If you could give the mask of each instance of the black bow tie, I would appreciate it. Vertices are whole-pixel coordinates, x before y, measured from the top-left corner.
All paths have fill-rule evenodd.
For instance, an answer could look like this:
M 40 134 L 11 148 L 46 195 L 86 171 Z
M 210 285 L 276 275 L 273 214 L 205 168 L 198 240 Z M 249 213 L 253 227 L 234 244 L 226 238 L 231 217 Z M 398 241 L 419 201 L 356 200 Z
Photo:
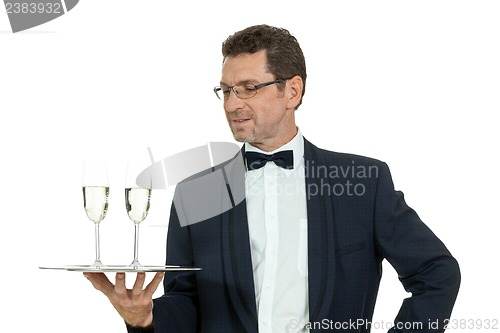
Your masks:
M 245 154 L 247 165 L 248 170 L 253 170 L 258 169 L 264 166 L 269 161 L 273 161 L 276 165 L 285 169 L 293 169 L 293 150 L 287 150 L 285 151 L 281 151 L 270 155 L 256 152 L 246 152 Z

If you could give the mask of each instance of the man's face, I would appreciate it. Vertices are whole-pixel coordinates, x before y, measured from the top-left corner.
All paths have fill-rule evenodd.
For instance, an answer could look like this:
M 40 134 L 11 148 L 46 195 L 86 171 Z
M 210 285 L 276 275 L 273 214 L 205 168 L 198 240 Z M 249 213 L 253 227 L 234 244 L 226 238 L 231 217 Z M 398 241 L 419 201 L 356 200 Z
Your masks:
M 294 109 L 289 107 L 288 98 L 288 88 L 281 92 L 276 84 L 273 84 L 258 90 L 256 95 L 248 99 L 239 99 L 231 89 L 228 99 L 224 101 L 224 106 L 226 117 L 234 137 L 237 141 L 249 143 L 265 151 L 270 151 L 275 149 L 291 140 L 297 131 L 294 118 Z M 245 54 L 226 58 L 222 68 L 221 86 L 226 87 L 244 83 L 257 84 L 268 82 L 276 79 L 266 68 L 267 61 L 266 50 L 251 54 Z

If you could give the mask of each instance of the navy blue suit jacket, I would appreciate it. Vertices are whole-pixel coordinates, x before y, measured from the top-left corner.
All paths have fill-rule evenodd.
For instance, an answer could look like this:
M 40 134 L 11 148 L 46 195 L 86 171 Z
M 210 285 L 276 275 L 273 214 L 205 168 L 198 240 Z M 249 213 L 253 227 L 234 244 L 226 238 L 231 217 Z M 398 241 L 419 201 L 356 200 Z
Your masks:
M 423 332 L 441 332 L 445 319 L 449 318 L 459 289 L 460 275 L 458 264 L 444 245 L 405 202 L 401 192 L 395 191 L 389 169 L 385 163 L 364 157 L 322 150 L 305 140 L 305 153 L 308 224 L 309 307 L 311 332 L 370 332 L 366 324 L 371 321 L 382 273 L 382 262 L 385 258 L 394 267 L 403 286 L 412 296 L 404 300 L 394 323 L 422 323 Z M 246 201 L 223 213 L 199 223 L 181 227 L 175 207 L 171 211 L 167 244 L 167 264 L 202 267 L 202 271 L 167 273 L 164 280 L 165 295 L 154 300 L 153 309 L 155 332 L 202 333 L 258 333 L 258 327 L 246 208 Z M 429 322 L 440 324 L 436 331 L 428 327 Z M 141 331 L 129 327 L 130 333 Z M 394 327 L 390 332 L 400 332 Z

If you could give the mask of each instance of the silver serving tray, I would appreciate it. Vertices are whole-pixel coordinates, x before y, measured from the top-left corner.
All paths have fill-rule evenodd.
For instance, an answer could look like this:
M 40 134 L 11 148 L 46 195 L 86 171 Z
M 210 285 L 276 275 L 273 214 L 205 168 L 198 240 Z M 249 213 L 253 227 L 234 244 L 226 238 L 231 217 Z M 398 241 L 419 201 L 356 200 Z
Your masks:
M 147 265 L 135 267 L 124 265 L 105 265 L 97 267 L 90 265 L 63 265 L 59 266 L 40 266 L 39 269 L 54 270 L 76 271 L 79 272 L 157 272 L 180 271 L 198 271 L 202 268 L 169 265 L 167 266 L 149 266 Z

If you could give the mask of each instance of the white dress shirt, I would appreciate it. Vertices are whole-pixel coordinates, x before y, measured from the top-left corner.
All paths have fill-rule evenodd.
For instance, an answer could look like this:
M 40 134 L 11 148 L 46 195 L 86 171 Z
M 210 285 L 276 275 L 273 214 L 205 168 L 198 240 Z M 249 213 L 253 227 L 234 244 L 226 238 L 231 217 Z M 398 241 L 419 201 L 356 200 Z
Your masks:
M 273 162 L 269 162 L 262 168 L 246 172 L 245 185 L 248 220 L 258 319 L 259 333 L 296 332 L 309 332 L 299 328 L 297 323 L 307 323 L 309 319 L 308 288 L 307 231 L 307 216 L 304 161 L 304 140 L 299 131 L 292 140 L 274 152 L 264 152 L 249 144 L 245 143 L 245 151 L 254 151 L 269 154 L 284 150 L 294 150 L 294 169 L 287 170 L 277 166 Z

